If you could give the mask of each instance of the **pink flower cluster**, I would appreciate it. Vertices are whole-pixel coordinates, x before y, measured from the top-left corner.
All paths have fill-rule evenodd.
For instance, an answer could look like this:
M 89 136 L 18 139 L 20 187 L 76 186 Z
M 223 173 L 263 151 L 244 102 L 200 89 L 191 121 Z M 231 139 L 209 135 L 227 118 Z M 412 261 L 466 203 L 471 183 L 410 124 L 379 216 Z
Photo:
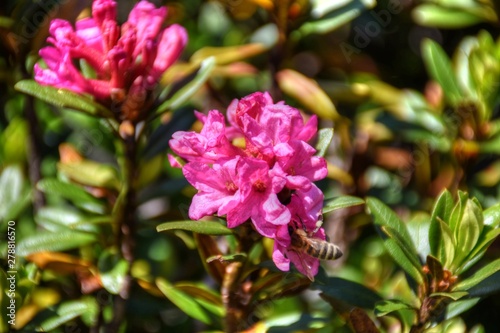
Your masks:
M 115 0 L 94 0 L 92 8 L 92 17 L 82 19 L 76 22 L 76 31 L 69 22 L 61 19 L 53 19 L 50 25 L 48 42 L 53 45 L 41 49 L 39 53 L 46 63 L 47 69 L 35 64 L 35 80 L 43 84 L 71 90 L 75 92 L 91 94 L 100 100 L 110 101 L 120 105 L 127 118 L 137 118 L 139 109 L 146 103 L 150 91 L 154 88 L 164 71 L 179 57 L 187 42 L 187 34 L 184 28 L 174 24 L 163 30 L 162 25 L 168 12 L 165 7 L 158 8 L 146 1 L 139 1 L 131 11 L 127 22 L 120 27 L 116 22 L 117 10 Z M 81 59 L 85 60 L 95 73 L 95 78 L 86 77 L 74 64 Z
M 313 115 L 306 124 L 298 110 L 281 102 L 275 104 L 268 93 L 258 92 L 232 102 L 227 111 L 228 126 L 223 115 L 218 110 L 212 110 L 206 115 L 197 112 L 197 117 L 205 124 L 200 133 L 190 132 L 176 132 L 170 142 L 170 146 L 175 153 L 187 161 L 183 168 L 184 177 L 199 191 L 194 197 L 189 212 L 190 219 L 197 219 L 214 214 L 226 217 L 228 227 L 233 228 L 249 220 L 261 235 L 275 239 L 273 259 L 279 269 L 288 271 L 291 260 L 301 272 L 308 275 L 317 273 L 319 260 L 308 256 L 302 257 L 292 249 L 290 231 L 296 228 L 305 228 L 308 233 L 313 231 L 320 216 L 323 202 L 323 195 L 313 182 L 326 177 L 327 173 L 326 163 L 323 158 L 314 156 L 316 150 L 307 143 L 317 133 L 317 118 Z M 314 236 L 324 240 L 326 236 L 321 228 Z M 170 156 L 171 165 L 180 166 L 174 159 Z M 237 146 L 235 143 L 244 141 L 244 145 Z

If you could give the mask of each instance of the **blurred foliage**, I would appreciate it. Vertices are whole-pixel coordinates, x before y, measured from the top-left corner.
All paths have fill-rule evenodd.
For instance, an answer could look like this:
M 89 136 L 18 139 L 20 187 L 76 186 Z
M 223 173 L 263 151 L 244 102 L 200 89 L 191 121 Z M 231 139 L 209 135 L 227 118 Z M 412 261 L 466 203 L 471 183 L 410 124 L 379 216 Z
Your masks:
M 0 226 L 1 238 L 0 301 L 3 310 L 8 303 L 8 221 L 15 221 L 16 257 L 16 326 L 11 331 L 96 332 L 112 322 L 122 287 L 133 280 L 121 332 L 181 332 L 224 331 L 226 284 L 230 278 L 242 286 L 245 317 L 241 319 L 241 332 L 494 332 L 498 327 L 496 315 L 500 310 L 499 286 L 500 160 L 499 83 L 500 71 L 499 6 L 496 1 L 312 0 L 286 0 L 154 1 L 169 8 L 169 23 L 181 23 L 189 32 L 189 44 L 180 61 L 163 75 L 154 111 L 137 142 L 137 176 L 128 185 L 124 146 L 117 140 L 119 129 L 103 106 L 87 97 L 39 86 L 31 81 L 33 65 L 47 36 L 49 18 L 60 17 L 73 22 L 91 1 L 5 1 L 0 6 L 0 100 L 4 110 L 0 114 Z M 294 271 L 283 273 L 270 261 L 273 242 L 252 239 L 251 229 L 227 229 L 222 221 L 189 222 L 187 212 L 194 191 L 167 160 L 168 141 L 175 131 L 201 128 L 192 111 L 225 110 L 233 99 L 264 90 L 309 114 L 318 114 L 322 130 L 316 146 L 328 162 L 329 177 L 318 184 L 326 194 L 324 226 L 331 238 L 344 252 L 343 260 L 325 264 L 313 283 Z M 122 258 L 119 243 L 119 222 L 126 210 L 128 186 L 135 188 L 137 225 L 133 263 Z M 124 22 L 134 1 L 119 1 L 119 17 Z M 8 319 L 1 312 L 0 332 L 8 332 Z M 238 267 L 244 272 L 240 277 L 227 273 Z

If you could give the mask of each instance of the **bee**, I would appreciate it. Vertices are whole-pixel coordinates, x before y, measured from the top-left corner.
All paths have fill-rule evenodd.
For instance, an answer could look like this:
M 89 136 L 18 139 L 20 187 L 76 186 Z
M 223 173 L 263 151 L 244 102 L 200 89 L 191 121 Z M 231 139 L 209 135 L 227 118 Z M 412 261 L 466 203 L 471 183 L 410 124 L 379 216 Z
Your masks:
M 343 254 L 338 246 L 328 241 L 317 238 L 313 238 L 311 234 L 308 234 L 305 230 L 301 229 L 295 229 L 291 235 L 291 243 L 292 249 L 298 253 L 302 253 L 321 260 L 334 260 L 340 258 Z
M 334 260 L 340 258 L 343 254 L 340 248 L 327 240 L 318 239 L 313 236 L 321 226 L 322 221 L 318 221 L 316 228 L 313 232 L 308 233 L 305 229 L 305 227 L 302 222 L 303 228 L 297 228 L 289 227 L 289 231 L 291 238 L 291 243 L 290 250 L 296 253 L 296 254 L 300 260 L 300 263 L 306 272 L 306 276 L 312 281 L 314 281 L 314 277 L 311 272 L 311 268 L 308 263 L 311 261 L 304 258 L 306 255 L 310 257 L 322 260 Z

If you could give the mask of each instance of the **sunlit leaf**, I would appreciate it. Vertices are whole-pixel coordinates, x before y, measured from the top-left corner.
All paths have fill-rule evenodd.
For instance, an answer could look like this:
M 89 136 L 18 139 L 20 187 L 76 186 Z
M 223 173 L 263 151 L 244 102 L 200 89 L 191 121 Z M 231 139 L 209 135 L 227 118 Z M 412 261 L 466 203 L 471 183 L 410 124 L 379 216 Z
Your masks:
M 267 48 L 264 44 L 254 43 L 252 44 L 240 45 L 236 46 L 214 47 L 204 47 L 198 50 L 194 53 L 190 59 L 190 61 L 196 64 L 201 64 L 206 58 L 213 57 L 217 65 L 225 65 L 257 55 L 265 51 Z
M 158 107 L 155 114 L 160 114 L 169 110 L 175 109 L 182 105 L 183 103 L 187 102 L 190 97 L 199 90 L 202 85 L 206 82 L 215 66 L 215 59 L 212 57 L 206 59 L 201 62 L 200 68 L 194 78 L 180 89 L 172 96 Z
M 377 303 L 375 307 L 375 315 L 378 317 L 385 316 L 393 312 L 401 310 L 405 310 L 409 309 L 414 310 L 416 309 L 412 306 L 402 301 L 396 300 L 384 300 Z
M 317 134 L 317 140 L 318 140 L 315 148 L 317 151 L 316 156 L 319 156 L 324 157 L 327 151 L 327 150 L 330 146 L 333 136 L 334 133 L 332 128 L 324 128 L 320 130 L 319 130 Z
M 484 20 L 484 19 L 469 11 L 457 9 L 450 7 L 444 7 L 434 4 L 422 4 L 416 7 L 412 13 L 414 20 L 419 24 L 423 26 L 428 26 L 447 29 L 454 29 L 467 27 L 478 23 Z
M 66 183 L 55 179 L 49 178 L 45 178 L 38 182 L 37 187 L 42 191 L 48 194 L 59 195 L 69 200 L 79 207 L 88 211 L 101 214 L 105 212 L 106 208 L 104 204 L 99 200 L 95 198 L 80 187 L 76 185 L 70 183 Z
M 60 231 L 56 233 L 48 232 L 39 232 L 19 240 L 16 251 L 19 256 L 26 256 L 36 252 L 49 251 L 54 252 L 67 250 L 90 244 L 96 241 L 96 236 L 92 234 L 80 232 L 72 230 L 68 230 L 66 231 Z
M 206 221 L 194 221 L 189 220 L 185 221 L 175 221 L 163 223 L 157 226 L 157 232 L 172 230 L 180 229 L 208 235 L 227 235 L 232 234 L 232 231 L 218 222 Z
M 463 94 L 460 89 L 449 58 L 438 43 L 429 39 L 425 39 L 422 45 L 422 54 L 430 76 L 440 84 L 446 97 L 447 97 L 452 105 L 457 105 L 459 101 L 463 99 Z
M 42 332 L 47 332 L 51 331 L 64 324 L 70 321 L 87 313 L 92 313 L 95 319 L 98 311 L 98 306 L 96 300 L 90 297 L 86 297 L 82 299 L 74 301 L 68 301 L 63 303 L 58 307 L 57 311 L 57 315 L 48 319 L 44 320 L 41 325 L 37 329 L 37 331 Z
M 48 86 L 41 85 L 33 80 L 22 80 L 15 85 L 15 89 L 38 98 L 46 102 L 59 107 L 64 107 L 94 115 L 108 118 L 112 118 L 113 116 L 112 112 L 101 105 L 93 101 L 89 98 L 85 96 L 77 94 L 71 91 Z
M 327 119 L 336 120 L 340 117 L 333 103 L 326 93 L 321 88 L 315 80 L 311 79 L 296 71 L 289 69 L 284 69 L 276 74 L 276 79 L 282 91 L 286 94 L 296 99 L 309 110 L 323 119 Z
M 443 264 L 444 268 L 449 269 L 453 260 L 455 253 L 455 242 L 454 237 L 451 230 L 447 224 L 442 220 L 438 217 L 437 222 L 438 228 L 437 228 L 440 241 L 437 248 L 437 252 L 432 254 Z
M 125 282 L 126 275 L 128 271 L 129 266 L 128 262 L 117 254 L 112 251 L 104 251 L 99 258 L 98 266 L 100 278 L 103 286 L 106 290 L 112 294 L 116 294 L 120 293 Z
M 500 270 L 500 259 L 496 259 L 480 269 L 471 276 L 466 279 L 461 281 L 454 286 L 452 290 L 462 290 L 466 291 L 477 285 L 490 276 L 494 274 Z
M 180 290 L 162 278 L 156 278 L 156 284 L 163 294 L 174 304 L 185 313 L 190 316 L 206 324 L 211 324 L 211 318 L 201 306 L 190 296 L 186 293 Z
M 84 160 L 82 161 L 67 163 L 58 163 L 57 168 L 58 166 L 59 171 L 65 174 L 70 178 L 78 183 L 85 185 L 96 187 L 102 187 L 116 190 L 120 190 L 120 181 L 118 177 L 116 169 L 110 166 L 89 160 Z
M 369 197 L 366 201 L 371 213 L 374 217 L 375 225 L 382 231 L 381 235 L 384 241 L 384 245 L 395 261 L 417 282 L 421 283 L 423 280 L 423 274 L 421 270 L 421 265 L 414 245 L 405 224 L 402 222 L 392 210 L 376 198 Z M 384 238 L 384 234 L 388 236 Z
M 3 169 L 0 176 L 0 220 L 10 220 L 16 218 L 29 203 L 31 198 L 30 191 L 26 188 L 24 188 L 25 179 L 20 167 L 16 165 L 10 165 Z
M 326 213 L 339 209 L 355 206 L 364 204 L 366 202 L 362 199 L 357 197 L 351 196 L 342 196 L 326 201 L 323 208 L 323 213 Z

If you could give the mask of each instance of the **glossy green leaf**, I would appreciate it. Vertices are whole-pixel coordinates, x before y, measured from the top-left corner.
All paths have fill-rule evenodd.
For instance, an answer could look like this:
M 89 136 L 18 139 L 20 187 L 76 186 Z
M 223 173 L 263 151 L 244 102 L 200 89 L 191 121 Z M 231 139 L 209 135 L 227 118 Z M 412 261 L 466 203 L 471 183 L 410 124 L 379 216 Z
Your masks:
M 194 300 L 191 296 L 175 287 L 166 280 L 162 278 L 156 278 L 156 284 L 162 293 L 174 304 L 181 310 L 188 315 L 206 324 L 211 324 L 211 319 L 208 313 L 204 310 L 202 306 Z
M 453 198 L 448 190 L 444 190 L 437 199 L 434 206 L 430 221 L 429 229 L 428 240 L 430 247 L 431 254 L 436 258 L 440 258 L 438 254 L 442 245 L 442 240 L 440 224 L 439 225 L 438 219 L 445 221 L 449 221 L 453 210 L 454 204 Z
M 471 297 L 486 297 L 499 292 L 500 290 L 500 271 L 496 271 L 496 272 L 487 277 L 475 286 L 471 287 L 468 291 Z
M 500 235 L 500 229 L 492 229 L 487 226 L 483 230 L 483 232 L 480 237 L 477 244 L 474 248 L 462 262 L 462 265 L 457 268 L 456 273 L 460 275 L 480 260 L 494 240 Z
M 412 13 L 414 20 L 420 25 L 446 29 L 451 29 L 464 28 L 479 23 L 484 20 L 484 19 L 476 15 L 472 12 L 464 10 L 456 9 L 452 7 L 442 7 L 436 4 L 421 4 L 420 6 L 416 7 Z
M 340 300 L 354 306 L 369 309 L 373 309 L 376 303 L 382 301 L 382 298 L 374 291 L 358 283 L 340 278 L 332 278 L 328 278 L 327 284 L 323 285 L 318 284 L 314 284 L 315 289 L 322 291 L 325 296 Z
M 82 298 L 84 299 L 73 301 L 68 301 L 63 303 L 58 307 L 57 311 L 57 315 L 44 320 L 41 324 L 37 329 L 38 332 L 47 332 L 51 331 L 64 324 L 72 320 L 85 314 L 92 314 L 91 318 L 92 316 L 96 320 L 98 311 L 98 307 L 97 303 L 94 298 L 88 297 Z
M 58 170 L 66 175 L 73 180 L 80 184 L 96 187 L 102 187 L 116 190 L 120 190 L 120 181 L 118 177 L 116 169 L 110 166 L 89 160 L 83 160 L 83 161 L 68 163 L 57 163 Z
M 72 230 L 68 230 L 64 231 L 60 231 L 56 233 L 48 232 L 40 232 L 26 237 L 18 241 L 16 252 L 21 256 L 26 256 L 32 253 L 44 251 L 50 251 L 55 252 L 68 250 L 91 244 L 97 240 L 95 235 Z
M 421 271 L 421 265 L 414 245 L 405 224 L 401 221 L 393 211 L 379 200 L 370 196 L 366 201 L 371 213 L 374 217 L 374 223 L 382 233 L 381 236 L 383 239 L 384 245 L 393 258 L 416 282 L 423 282 L 423 274 Z
M 473 200 L 467 200 L 461 221 L 455 231 L 455 236 L 457 247 L 455 253 L 454 265 L 459 266 L 462 260 L 466 258 L 474 248 L 483 230 L 483 215 L 482 208 Z
M 169 110 L 176 109 L 188 100 L 195 92 L 199 90 L 202 85 L 206 82 L 215 66 L 215 59 L 213 56 L 202 61 L 199 69 L 195 77 L 188 83 L 180 89 L 172 96 L 166 101 L 160 105 L 156 111 L 156 114 L 160 114 Z
M 458 103 L 463 97 L 453 70 L 450 60 L 444 51 L 438 43 L 429 39 L 424 39 L 422 46 L 422 54 L 428 71 L 430 76 L 442 86 L 445 95 L 452 105 L 457 105 Z
M 63 89 L 59 89 L 51 86 L 46 86 L 38 84 L 35 80 L 22 80 L 15 85 L 15 89 L 22 92 L 33 96 L 53 105 L 60 107 L 69 108 L 78 111 L 84 112 L 89 114 L 108 118 L 112 118 L 113 116 L 112 112 L 101 105 L 93 101 L 86 96 L 77 94 L 71 91 Z
M 157 226 L 157 230 L 158 232 L 178 229 L 190 231 L 202 234 L 211 235 L 227 235 L 232 234 L 232 231 L 228 228 L 217 222 L 209 221 L 197 221 L 187 220 L 185 221 L 175 221 L 163 223 Z
M 336 210 L 349 207 L 360 205 L 364 204 L 366 202 L 362 199 L 357 197 L 351 196 L 341 196 L 330 200 L 326 201 L 323 208 L 323 213 L 327 213 Z
M 497 203 L 497 204 L 490 207 L 483 211 L 484 223 L 485 226 L 489 226 L 493 228 L 499 227 L 500 223 L 500 203 Z
M 248 256 L 244 253 L 236 253 L 234 254 L 222 255 L 218 255 L 207 258 L 205 262 L 210 263 L 213 261 L 217 260 L 223 263 L 238 262 L 244 262 Z
M 381 226 L 380 228 L 384 234 L 389 237 L 384 239 L 384 245 L 387 251 L 403 270 L 410 276 L 418 283 L 423 283 L 424 279 L 423 274 L 421 267 L 422 267 L 417 255 L 401 238 L 399 234 L 393 229 L 387 226 Z
M 104 288 L 112 294 L 119 294 L 125 282 L 126 275 L 128 271 L 129 266 L 128 262 L 116 253 L 114 253 L 111 251 L 104 251 L 99 258 L 98 266 L 99 270 L 100 279 Z
M 450 229 L 455 237 L 457 233 L 457 229 L 461 227 L 460 226 L 467 203 L 468 199 L 468 194 L 464 192 L 460 191 L 458 193 L 458 201 L 454 207 L 453 209 L 449 220 L 442 220 L 447 223 L 450 228 Z
M 16 165 L 12 165 L 4 168 L 0 176 L 0 219 L 7 219 L 7 216 L 11 215 L 10 211 L 15 204 L 20 200 L 23 195 L 24 177 L 22 171 L 20 167 Z
M 377 303 L 374 310 L 377 317 L 385 316 L 393 312 L 401 310 L 416 310 L 414 307 L 402 301 L 396 300 L 382 300 L 384 301 L 377 302 Z
M 332 31 L 349 22 L 359 15 L 368 8 L 374 5 L 374 1 L 352 0 L 345 6 L 331 12 L 319 20 L 306 22 L 298 29 L 294 38 L 301 38 L 310 34 L 324 34 Z
M 447 307 L 447 309 L 445 313 L 445 318 L 448 319 L 455 317 L 463 313 L 468 310 L 474 306 L 478 303 L 480 299 L 479 297 L 474 297 L 476 298 L 471 298 L 461 299 L 457 301 L 450 303 Z
M 76 230 L 94 233 L 98 233 L 99 229 L 93 224 L 88 222 L 88 218 L 76 211 L 71 210 L 66 207 L 49 207 L 51 206 L 41 208 L 36 215 L 35 220 L 39 226 L 42 226 L 43 228 L 52 232 L 57 232 L 61 230 L 67 230 L 68 228 Z
M 43 192 L 50 194 L 58 195 L 73 202 L 77 206 L 81 208 L 94 213 L 103 214 L 106 210 L 105 205 L 99 200 L 95 198 L 79 186 L 70 183 L 66 183 L 52 178 L 46 178 L 38 182 L 37 188 Z
M 494 274 L 500 270 L 500 259 L 496 259 L 480 269 L 471 276 L 466 279 L 461 281 L 454 286 L 453 290 L 466 291 L 477 285 L 490 276 Z
M 319 130 L 317 136 L 318 140 L 315 148 L 317 151 L 316 156 L 324 157 L 330 145 L 333 138 L 334 132 L 333 128 L 324 128 Z
M 447 224 L 442 220 L 438 217 L 437 221 L 440 240 L 437 250 L 437 253 L 433 254 L 443 265 L 445 269 L 450 269 L 451 264 L 453 260 L 455 253 L 455 242 L 454 237 L 451 230 Z
M 468 295 L 468 292 L 462 291 L 456 291 L 452 292 L 439 292 L 433 293 L 429 296 L 432 297 L 443 297 L 448 298 L 454 301 L 456 301 Z
M 427 257 L 430 253 L 430 247 L 428 233 L 429 235 L 430 219 L 429 215 L 425 214 L 420 214 L 413 217 L 407 224 L 407 228 L 413 243 L 416 247 L 417 252 L 422 260 Z

